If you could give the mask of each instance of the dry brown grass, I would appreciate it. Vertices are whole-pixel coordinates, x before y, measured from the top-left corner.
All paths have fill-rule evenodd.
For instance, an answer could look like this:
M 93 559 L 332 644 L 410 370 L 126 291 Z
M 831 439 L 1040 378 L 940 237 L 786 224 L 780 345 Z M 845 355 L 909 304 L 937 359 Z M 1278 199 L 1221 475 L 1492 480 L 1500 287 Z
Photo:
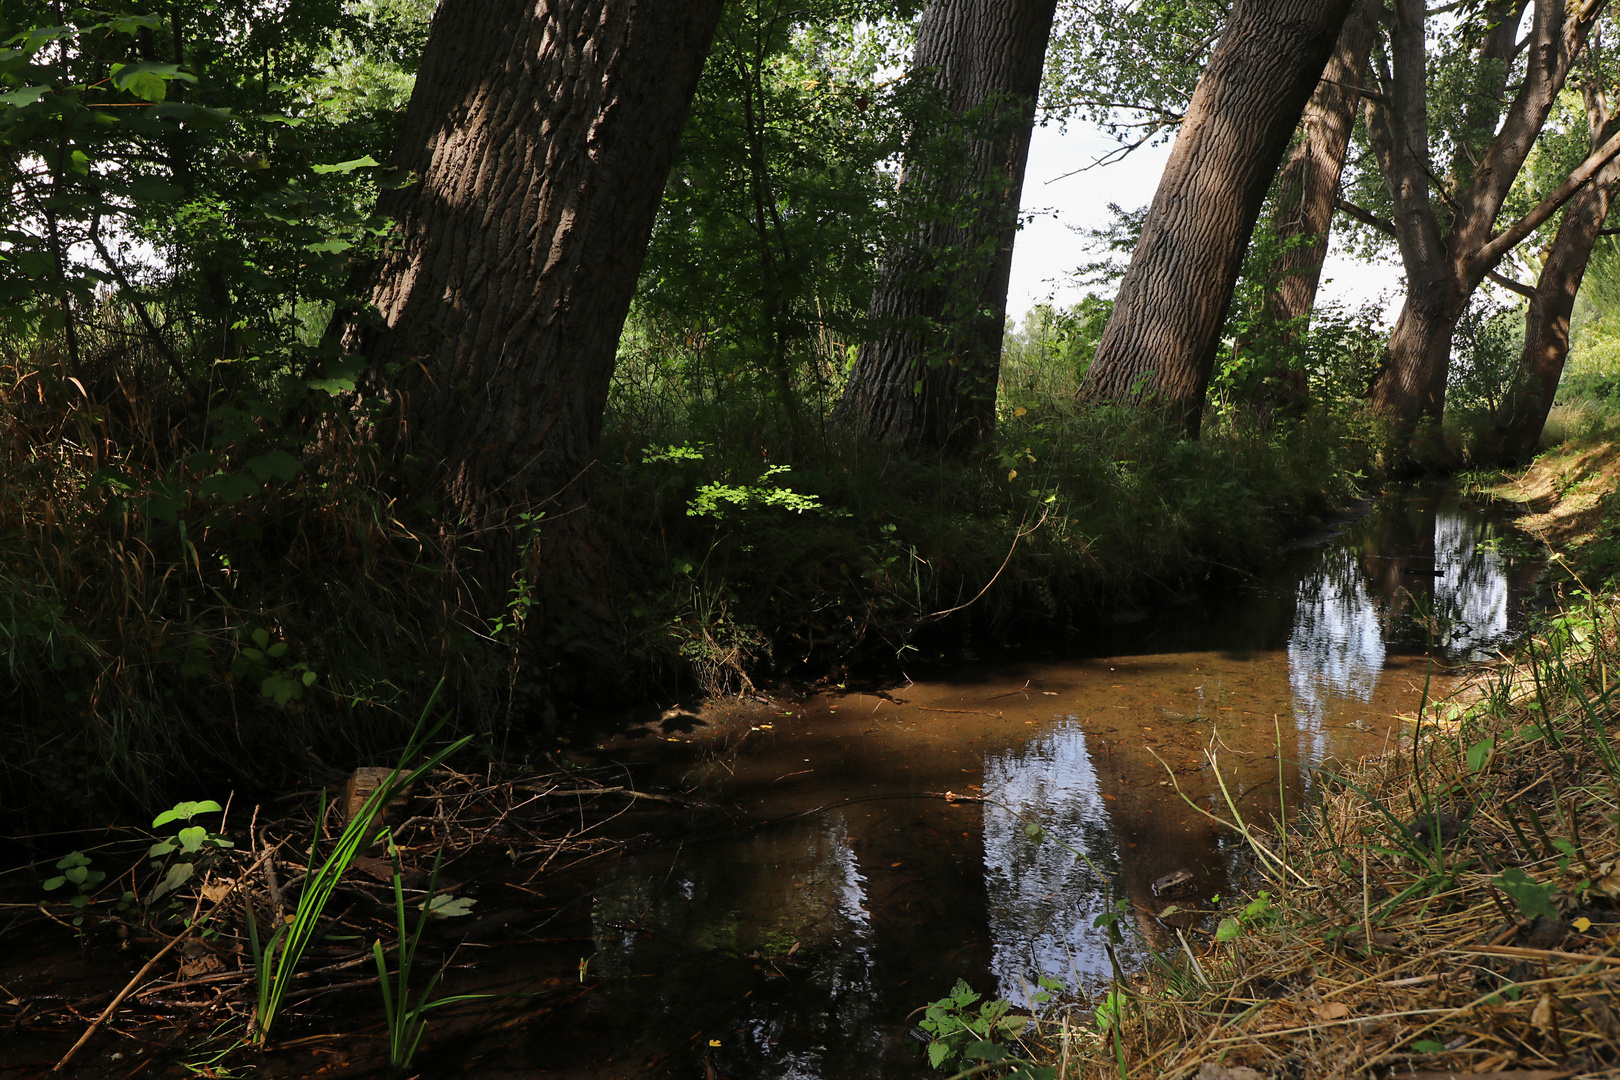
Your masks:
M 1527 645 L 1517 664 L 1486 675 L 1473 705 L 1441 705 L 1410 725 L 1399 751 L 1346 768 L 1319 805 L 1264 833 L 1234 821 L 1255 852 L 1252 896 L 1217 914 L 1237 936 L 1223 944 L 1213 932 L 1126 987 L 1127 1015 L 1116 1036 L 1088 1029 L 1053 1033 L 1067 1077 L 1135 1077 L 1246 1076 L 1245 1067 L 1269 1077 L 1416 1076 L 1616 1077 L 1620 1070 L 1620 767 L 1614 738 L 1620 602 L 1612 599 L 1563 614 Z M 1265 894 L 1266 910 L 1244 914 L 1244 902 Z

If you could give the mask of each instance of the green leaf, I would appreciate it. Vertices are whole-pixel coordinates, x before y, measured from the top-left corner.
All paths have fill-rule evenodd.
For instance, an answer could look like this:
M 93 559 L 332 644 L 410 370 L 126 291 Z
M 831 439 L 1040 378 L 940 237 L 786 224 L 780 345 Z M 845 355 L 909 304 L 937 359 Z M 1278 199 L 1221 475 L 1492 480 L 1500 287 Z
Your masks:
M 440 917 L 462 917 L 470 914 L 473 906 L 477 903 L 476 899 L 468 897 L 455 897 L 448 894 L 441 894 L 433 897 L 427 908 L 429 916 Z
M 143 61 L 132 64 L 113 64 L 111 70 L 112 82 L 114 86 L 144 100 L 156 103 L 163 102 L 167 95 L 167 82 L 175 79 L 195 83 L 197 76 L 181 71 L 176 64 L 164 64 Z
M 152 828 L 156 829 L 178 820 L 190 821 L 196 816 L 203 813 L 222 812 L 222 806 L 214 800 L 203 800 L 201 801 L 187 801 L 178 803 L 172 808 L 157 815 L 152 822 Z
M 292 481 L 301 467 L 299 460 L 283 450 L 277 449 L 249 459 L 246 466 L 262 481 L 267 481 L 273 478 L 285 481 Z
M 1512 899 L 1523 915 L 1530 920 L 1539 917 L 1558 919 L 1558 911 L 1552 904 L 1550 899 L 1555 889 L 1554 885 L 1537 883 L 1520 868 L 1510 868 L 1494 879 L 1493 883 Z
M 1217 927 L 1216 934 L 1216 940 L 1225 944 L 1235 940 L 1241 935 L 1243 928 L 1242 922 L 1238 919 L 1233 917 L 1226 917 L 1221 920 Z
M 24 107 L 37 101 L 49 90 L 49 86 L 25 86 L 23 88 L 0 95 L 0 105 L 9 105 L 19 107 Z
M 151 845 L 147 854 L 149 858 L 157 858 L 171 853 L 179 847 L 173 840 L 164 840 Z
M 352 242 L 338 238 L 333 238 L 322 242 L 306 245 L 304 250 L 316 253 L 340 253 L 354 247 Z
M 1414 1041 L 1411 1045 L 1413 1050 L 1425 1054 L 1437 1054 L 1445 1052 L 1445 1045 L 1436 1041 L 1427 1039 Z
M 190 826 L 179 831 L 177 838 L 182 852 L 186 854 L 193 854 L 200 850 L 207 837 L 207 829 L 201 826 Z
M 1479 772 L 1486 763 L 1495 744 L 1494 738 L 1487 737 L 1475 743 L 1466 750 L 1465 756 L 1468 767 L 1472 772 Z
M 937 1069 L 941 1067 L 950 1052 L 950 1048 L 945 1042 L 937 1040 L 928 1044 L 927 1050 L 930 1066 Z
M 334 164 L 322 165 L 318 164 L 311 167 L 316 174 L 350 173 L 360 168 L 377 166 L 379 163 L 368 154 L 361 158 Z
M 67 880 L 65 876 L 60 875 L 45 880 L 42 884 L 44 891 L 53 891 L 61 887 Z
M 192 877 L 195 869 L 192 863 L 186 862 L 181 862 L 170 866 L 163 881 L 154 887 L 148 898 L 148 904 L 154 903 L 163 896 L 173 891 L 182 885 Z

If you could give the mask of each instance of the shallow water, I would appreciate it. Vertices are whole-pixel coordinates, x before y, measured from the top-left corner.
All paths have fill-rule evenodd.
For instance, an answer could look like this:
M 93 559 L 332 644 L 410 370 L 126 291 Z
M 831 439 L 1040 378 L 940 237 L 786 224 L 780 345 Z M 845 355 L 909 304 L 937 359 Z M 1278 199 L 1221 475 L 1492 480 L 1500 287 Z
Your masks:
M 594 883 L 574 940 L 491 951 L 464 988 L 523 989 L 582 959 L 595 988 L 547 1028 L 507 1036 L 471 1055 L 495 1072 L 543 1067 L 568 1076 L 841 1079 L 927 1075 L 907 1015 L 964 977 L 978 991 L 1024 1001 L 1041 975 L 1092 992 L 1113 969 L 1094 921 L 1115 898 L 1138 928 L 1116 957 L 1128 969 L 1144 962 L 1135 940 L 1174 941 L 1176 918 L 1156 918 L 1169 903 L 1195 907 L 1233 889 L 1243 853 L 1196 808 L 1227 810 L 1209 757 L 1245 816 L 1297 812 L 1325 767 L 1390 745 L 1402 715 L 1455 686 L 1454 666 L 1486 659 L 1518 635 L 1542 565 L 1521 533 L 1450 493 L 1408 492 L 1386 497 L 1341 529 L 1279 555 L 1270 572 L 1241 589 L 1098 632 L 1083 656 L 964 669 L 881 694 L 822 694 L 793 709 L 719 711 L 647 752 L 641 781 L 675 784 L 737 809 L 729 822 L 703 815 L 670 844 L 624 859 Z M 1153 882 L 1172 874 L 1191 876 L 1176 899 L 1154 895 Z

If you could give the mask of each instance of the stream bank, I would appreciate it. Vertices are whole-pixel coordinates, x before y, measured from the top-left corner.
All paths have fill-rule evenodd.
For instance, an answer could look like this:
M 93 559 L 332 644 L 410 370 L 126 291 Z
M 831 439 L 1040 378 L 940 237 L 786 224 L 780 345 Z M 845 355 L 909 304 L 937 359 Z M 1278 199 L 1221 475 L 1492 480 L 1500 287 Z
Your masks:
M 444 928 L 445 941 L 463 940 L 444 991 L 508 996 L 463 1003 L 436 1014 L 421 1067 L 473 1076 L 866 1078 L 928 1075 L 906 1015 L 963 979 L 984 993 L 1028 1003 L 1043 976 L 1093 1005 L 1113 974 L 1092 922 L 1121 898 L 1133 930 L 1121 959 L 1139 969 L 1178 932 L 1202 941 L 1204 911 L 1252 877 L 1252 854 L 1203 814 L 1226 806 L 1222 783 L 1248 820 L 1266 820 L 1282 791 L 1290 807 L 1324 792 L 1320 770 L 1381 752 L 1400 731 L 1392 716 L 1413 711 L 1522 632 L 1541 566 L 1509 521 L 1449 492 L 1416 489 L 1393 494 L 1316 544 L 1292 548 L 1241 588 L 1097 629 L 1091 645 L 1010 663 L 926 672 L 888 692 L 829 692 L 793 702 L 724 703 L 704 712 L 648 716 L 641 732 L 620 732 L 573 756 L 564 770 L 620 768 L 602 787 L 660 794 L 659 814 L 621 821 L 622 855 L 575 873 L 535 880 L 522 818 L 490 814 L 478 859 L 450 868 L 457 895 L 477 900 L 477 934 Z M 263 1062 L 270 1074 L 299 1075 L 316 1053 L 328 1077 L 377 1072 L 377 991 L 362 978 L 324 990 L 330 1012 L 309 1014 Z M 83 1075 L 101 1075 L 116 1052 L 141 1076 L 181 1075 L 177 1056 L 139 1043 L 139 1009 L 87 1047 Z M 37 1024 L 51 993 L 5 981 L 26 1022 Z M 360 909 L 356 956 L 387 912 Z M 428 814 L 411 864 L 418 873 L 438 827 Z M 73 1028 L 71 1021 L 39 1036 L 37 1062 Z M 1061 843 L 1088 851 L 1093 866 L 1078 865 Z M 240 952 L 222 957 L 244 986 Z M 174 995 L 171 1010 L 213 984 Z M 88 996 L 54 995 L 85 1012 Z M 669 799 L 699 804 L 671 814 Z
M 1286 827 L 1216 808 L 1251 851 L 1254 879 L 1242 896 L 1210 912 L 1219 922 L 1213 938 L 1168 954 L 1168 964 L 1119 985 L 1115 1015 L 1050 1014 L 1029 1031 L 1038 1053 L 1066 1078 L 1129 1075 L 1239 1080 L 1273 1077 L 1614 1077 L 1620 1067 L 1620 746 L 1612 671 L 1620 660 L 1620 599 L 1613 590 L 1616 448 L 1602 442 L 1555 448 L 1520 475 L 1478 478 L 1469 486 L 1515 507 L 1520 524 L 1551 546 L 1560 602 L 1509 660 L 1477 673 L 1458 703 L 1427 710 L 1403 726 L 1388 753 L 1348 765 L 1316 805 L 1298 808 Z

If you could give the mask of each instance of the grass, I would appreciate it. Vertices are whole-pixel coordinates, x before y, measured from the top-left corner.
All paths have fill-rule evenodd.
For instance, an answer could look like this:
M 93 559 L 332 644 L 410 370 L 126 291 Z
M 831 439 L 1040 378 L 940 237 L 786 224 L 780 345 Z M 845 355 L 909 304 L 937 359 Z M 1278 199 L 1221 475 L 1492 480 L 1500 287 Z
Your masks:
M 1043 634 L 1085 627 L 1111 608 L 1127 607 L 1260 562 L 1283 539 L 1353 498 L 1372 465 L 1362 426 L 1353 414 L 1323 412 L 1291 425 L 1236 408 L 1212 417 L 1201 440 L 1189 443 L 1150 416 L 1078 405 L 1038 370 L 1003 385 L 996 443 L 968 459 L 900 452 L 849 440 L 835 430 L 779 424 L 757 400 L 743 395 L 685 402 L 654 370 L 637 389 L 621 389 L 608 416 L 597 503 L 619 569 L 625 605 L 639 614 L 647 678 L 685 668 L 710 692 L 743 689 L 762 674 L 802 676 L 932 652 L 958 656 L 1039 626 Z
M 904 454 L 847 439 L 825 425 L 836 380 L 807 384 L 793 409 L 780 406 L 774 385 L 714 388 L 652 360 L 622 363 L 603 441 L 592 508 L 616 569 L 611 598 L 620 628 L 616 685 L 539 712 L 518 707 L 517 635 L 464 607 L 473 556 L 427 506 L 408 500 L 410 463 L 386 466 L 334 400 L 281 370 L 231 370 L 234 384 L 193 402 L 171 385 L 164 365 L 85 322 L 81 379 L 66 377 L 47 350 L 0 365 L 0 694 L 0 799 L 23 825 L 34 815 L 64 826 L 138 816 L 182 798 L 283 789 L 337 776 L 401 745 L 434 685 L 444 679 L 456 732 L 479 734 L 491 756 L 524 754 L 568 731 L 568 708 L 621 698 L 744 691 L 760 679 L 839 680 L 856 664 L 892 671 L 922 654 L 956 657 L 1090 625 L 1100 611 L 1127 607 L 1258 563 L 1283 538 L 1352 498 L 1369 466 L 1360 421 L 1344 411 L 1285 425 L 1239 409 L 1216 410 L 1201 441 L 1187 442 L 1149 417 L 1075 405 L 1066 361 L 1022 356 L 1008 362 L 997 441 L 966 460 Z M 213 791 L 196 790 L 197 774 L 217 778 Z
M 1162 955 L 1160 966 L 1132 979 L 1106 1036 L 1090 1024 L 1047 1022 L 1048 1055 L 1066 1077 L 1153 1076 L 1179 1080 L 1209 1068 L 1251 1068 L 1266 1076 L 1342 1077 L 1387 1072 L 1440 1076 L 1543 1068 L 1576 1077 L 1613 1076 L 1620 1067 L 1620 1019 L 1613 1004 L 1620 977 L 1620 757 L 1615 743 L 1620 645 L 1620 596 L 1585 591 L 1577 569 L 1565 608 L 1542 624 L 1513 662 L 1483 675 L 1470 696 L 1432 705 L 1409 724 L 1399 749 L 1323 777 L 1321 799 L 1263 827 L 1230 811 L 1223 817 L 1252 850 L 1249 894 L 1208 917 L 1217 924 L 1200 948 Z

